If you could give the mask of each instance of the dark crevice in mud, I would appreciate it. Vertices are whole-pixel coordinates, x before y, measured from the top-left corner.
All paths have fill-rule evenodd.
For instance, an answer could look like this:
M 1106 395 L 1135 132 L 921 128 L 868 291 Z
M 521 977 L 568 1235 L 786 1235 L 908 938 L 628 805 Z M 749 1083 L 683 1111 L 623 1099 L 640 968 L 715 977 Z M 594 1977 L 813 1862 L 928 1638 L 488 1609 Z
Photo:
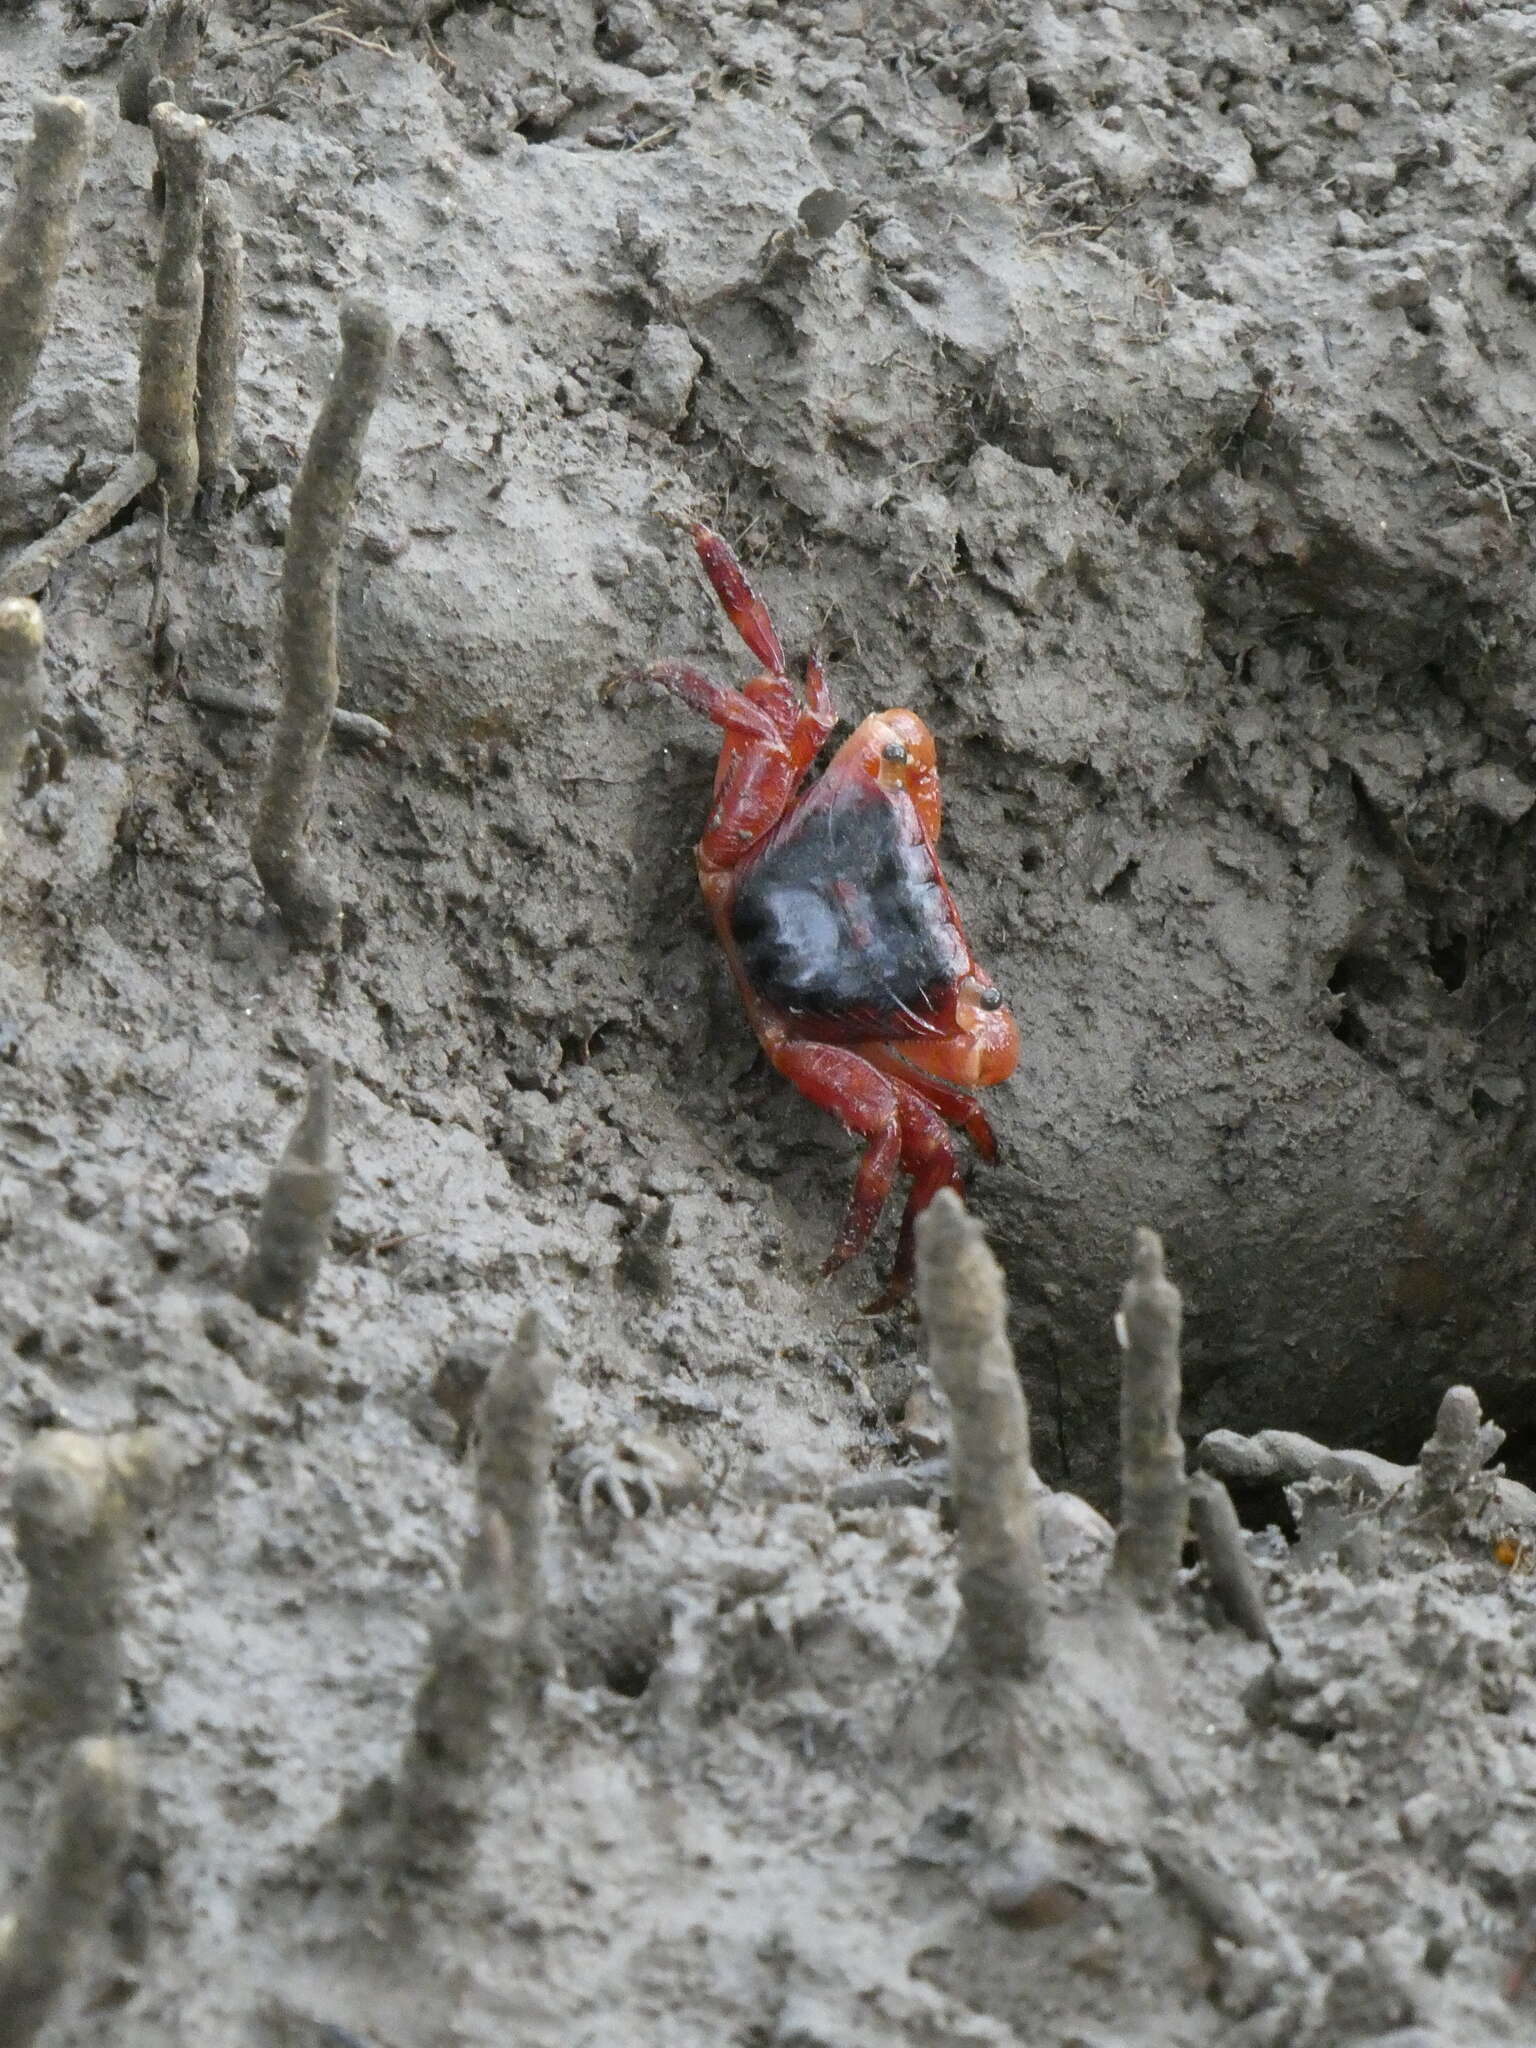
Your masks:
M 1523 1407 L 1516 1407 L 1512 1399 L 1503 1401 L 1497 1409 L 1506 1432 L 1506 1440 L 1501 1450 L 1499 1461 L 1510 1477 L 1536 1490 L 1536 1393 L 1529 1393 Z
M 630 1699 L 638 1699 L 644 1696 L 655 1674 L 657 1667 L 655 1656 L 626 1655 L 612 1658 L 604 1665 L 601 1682 L 609 1692 Z
M 1284 1486 L 1277 1482 L 1244 1484 L 1228 1480 L 1227 1487 L 1244 1528 L 1257 1532 L 1273 1527 L 1278 1529 L 1288 1542 L 1296 1538 L 1296 1522 L 1287 1500 Z
M 1465 931 L 1451 931 L 1440 944 L 1430 946 L 1428 957 L 1432 970 L 1448 992 L 1454 993 L 1463 987 L 1468 975 L 1470 943 Z
M 1371 1033 L 1350 998 L 1362 985 L 1376 978 L 1370 964 L 1346 954 L 1336 964 L 1326 983 L 1328 993 L 1339 999 L 1336 1011 L 1329 1023 L 1329 1029 L 1339 1041 L 1354 1051 L 1364 1053 L 1370 1049 Z

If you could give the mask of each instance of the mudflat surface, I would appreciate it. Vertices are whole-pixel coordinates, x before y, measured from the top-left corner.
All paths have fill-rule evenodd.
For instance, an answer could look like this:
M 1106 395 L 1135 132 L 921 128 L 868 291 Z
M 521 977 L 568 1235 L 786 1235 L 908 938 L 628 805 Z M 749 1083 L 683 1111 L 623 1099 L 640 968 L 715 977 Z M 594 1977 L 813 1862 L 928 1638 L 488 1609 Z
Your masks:
M 795 657 L 819 644 L 844 718 L 907 704 L 938 738 L 948 882 L 1025 1035 L 1019 1073 L 989 1101 L 1003 1155 L 971 1194 L 1007 1272 L 1041 1475 L 1113 1512 L 1118 1371 L 1110 1327 L 1133 1225 L 1158 1227 L 1187 1302 L 1185 1431 L 1277 1429 L 1411 1459 L 1452 1381 L 1474 1382 L 1524 1470 L 1535 1434 L 1531 1111 L 1532 503 L 1536 496 L 1536 14 L 1478 5 L 1234 8 L 524 3 L 403 18 L 371 0 L 332 14 L 218 2 L 192 83 L 245 240 L 249 302 L 234 506 L 174 536 L 155 644 L 156 523 L 131 515 L 68 564 L 48 588 L 50 743 L 8 805 L 0 900 L 0 1431 L 6 1466 L 39 1428 L 164 1427 L 179 1474 L 140 1557 L 124 1712 L 150 1791 L 126 1897 L 49 2042 L 734 2045 L 1517 2042 L 1536 2039 L 1536 2008 L 1506 1997 L 1535 1902 L 1531 1577 L 1494 1560 L 1487 1501 L 1423 1534 L 1362 1493 L 1301 1516 L 1301 1545 L 1260 1538 L 1282 1660 L 1220 1625 L 1194 1582 L 1155 1624 L 1106 1600 L 1094 1528 L 1058 1556 L 1059 1645 L 1030 1693 L 975 1702 L 941 1657 L 955 1620 L 951 1539 L 934 1507 L 844 1508 L 833 1489 L 934 1448 L 916 1325 L 860 1315 L 892 1246 L 818 1285 L 853 1169 L 843 1134 L 760 1066 L 699 904 L 690 853 L 708 804 L 714 735 L 674 700 L 602 684 L 665 655 L 739 682 L 751 671 L 693 566 L 679 521 L 704 516 L 737 544 Z M 565 1683 L 507 1749 L 461 1873 L 386 1901 L 382 1810 L 473 1514 L 463 1392 L 531 1304 L 555 1333 L 559 1457 L 655 1462 L 665 1513 L 553 1510 Z M 0 469 L 0 548 L 36 539 L 132 445 L 138 326 L 158 237 L 148 131 L 117 119 L 116 80 L 142 0 L 6 12 L 0 162 L 15 161 L 36 89 L 79 91 L 99 128 L 57 323 Z M 369 443 L 342 584 L 342 702 L 391 736 L 331 751 L 314 843 L 349 904 L 339 951 L 296 950 L 261 900 L 246 842 L 270 727 L 197 698 L 276 699 L 276 599 L 289 492 L 353 291 L 383 302 L 402 336 Z M 260 1196 L 317 1056 L 333 1059 L 347 1177 L 332 1252 L 299 1337 L 259 1321 L 231 1293 Z M 1258 1897 L 1244 1936 L 1212 1935 L 1147 1849 L 1172 1824 Z M 1056 1927 L 999 1918 L 989 1884 L 1027 1835 L 1086 1898 Z M 14 1883 L 31 1867 L 51 1776 L 46 1750 L 0 1779 L 0 1847 Z M 1339 1517 L 1387 1518 L 1381 1552 L 1338 1564 Z M 12 1639 L 25 1585 L 0 1548 L 0 1642 Z

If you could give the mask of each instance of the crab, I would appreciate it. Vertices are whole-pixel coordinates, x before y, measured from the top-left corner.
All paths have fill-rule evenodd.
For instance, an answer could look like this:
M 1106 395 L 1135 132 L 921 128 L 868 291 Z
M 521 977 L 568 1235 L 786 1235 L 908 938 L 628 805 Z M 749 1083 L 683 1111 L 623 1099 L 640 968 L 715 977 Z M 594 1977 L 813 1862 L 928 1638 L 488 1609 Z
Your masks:
M 915 1220 L 940 1189 L 962 1185 L 951 1125 L 963 1130 L 983 1160 L 996 1159 L 995 1134 L 972 1091 L 1004 1080 L 1016 1066 L 1020 1038 L 1001 993 L 971 952 L 937 858 L 941 803 L 933 737 L 912 710 L 894 709 L 865 718 L 813 782 L 806 779 L 838 719 L 817 654 L 808 657 L 802 698 L 788 674 L 779 636 L 728 543 L 699 523 L 690 532 L 701 565 L 731 625 L 763 668 L 738 691 L 679 661 L 660 661 L 635 677 L 662 686 L 723 730 L 711 808 L 695 854 L 703 895 L 752 1027 L 772 1067 L 865 1144 L 846 1213 L 822 1272 L 829 1275 L 865 1249 L 899 1172 L 911 1177 L 890 1283 L 866 1312 L 892 1307 L 909 1293 L 915 1267 Z
M 697 1500 L 705 1493 L 706 1477 L 697 1459 L 680 1446 L 644 1430 L 623 1430 L 605 1444 L 585 1440 L 573 1446 L 557 1464 L 557 1483 L 574 1499 L 581 1528 L 589 1534 L 597 1524 L 599 1507 L 605 1501 L 620 1522 L 628 1522 L 647 1512 L 656 1517 Z

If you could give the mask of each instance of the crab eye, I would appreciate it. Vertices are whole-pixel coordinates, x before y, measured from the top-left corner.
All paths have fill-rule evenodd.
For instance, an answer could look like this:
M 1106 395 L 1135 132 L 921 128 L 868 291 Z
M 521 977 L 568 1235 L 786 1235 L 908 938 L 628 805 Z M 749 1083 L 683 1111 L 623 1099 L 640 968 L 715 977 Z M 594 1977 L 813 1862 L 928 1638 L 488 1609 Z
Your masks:
M 908 759 L 908 750 L 899 742 L 893 741 L 885 745 L 882 750 L 882 759 L 895 764 L 905 764 Z
M 976 998 L 977 1003 L 980 1008 L 987 1011 L 993 1011 L 1001 1007 L 1003 1000 L 1002 992 L 993 986 L 979 992 Z

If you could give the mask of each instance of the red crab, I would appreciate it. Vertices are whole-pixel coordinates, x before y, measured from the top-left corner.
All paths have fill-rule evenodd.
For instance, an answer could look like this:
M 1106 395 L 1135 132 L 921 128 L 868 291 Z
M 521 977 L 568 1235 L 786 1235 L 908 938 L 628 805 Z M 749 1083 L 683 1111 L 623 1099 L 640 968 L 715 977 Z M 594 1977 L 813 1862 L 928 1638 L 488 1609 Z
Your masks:
M 818 658 L 807 660 L 803 704 L 787 673 L 778 635 L 727 542 L 700 524 L 690 529 L 698 557 L 728 618 L 763 670 L 739 691 L 724 688 L 689 666 L 668 660 L 641 672 L 724 729 L 711 811 L 696 854 L 703 894 L 754 1030 L 773 1067 L 866 1143 L 849 1206 L 823 1273 L 831 1273 L 866 1246 L 899 1169 L 912 1177 L 892 1276 L 873 1313 L 907 1294 L 913 1274 L 915 1219 L 941 1188 L 961 1185 L 949 1123 L 963 1128 L 984 1160 L 996 1158 L 995 1135 L 970 1090 L 1006 1079 L 1016 1065 L 1019 1033 L 999 991 L 971 953 L 937 858 L 941 806 L 933 738 L 914 712 L 898 708 L 866 719 L 808 787 L 805 778 L 837 719 Z

